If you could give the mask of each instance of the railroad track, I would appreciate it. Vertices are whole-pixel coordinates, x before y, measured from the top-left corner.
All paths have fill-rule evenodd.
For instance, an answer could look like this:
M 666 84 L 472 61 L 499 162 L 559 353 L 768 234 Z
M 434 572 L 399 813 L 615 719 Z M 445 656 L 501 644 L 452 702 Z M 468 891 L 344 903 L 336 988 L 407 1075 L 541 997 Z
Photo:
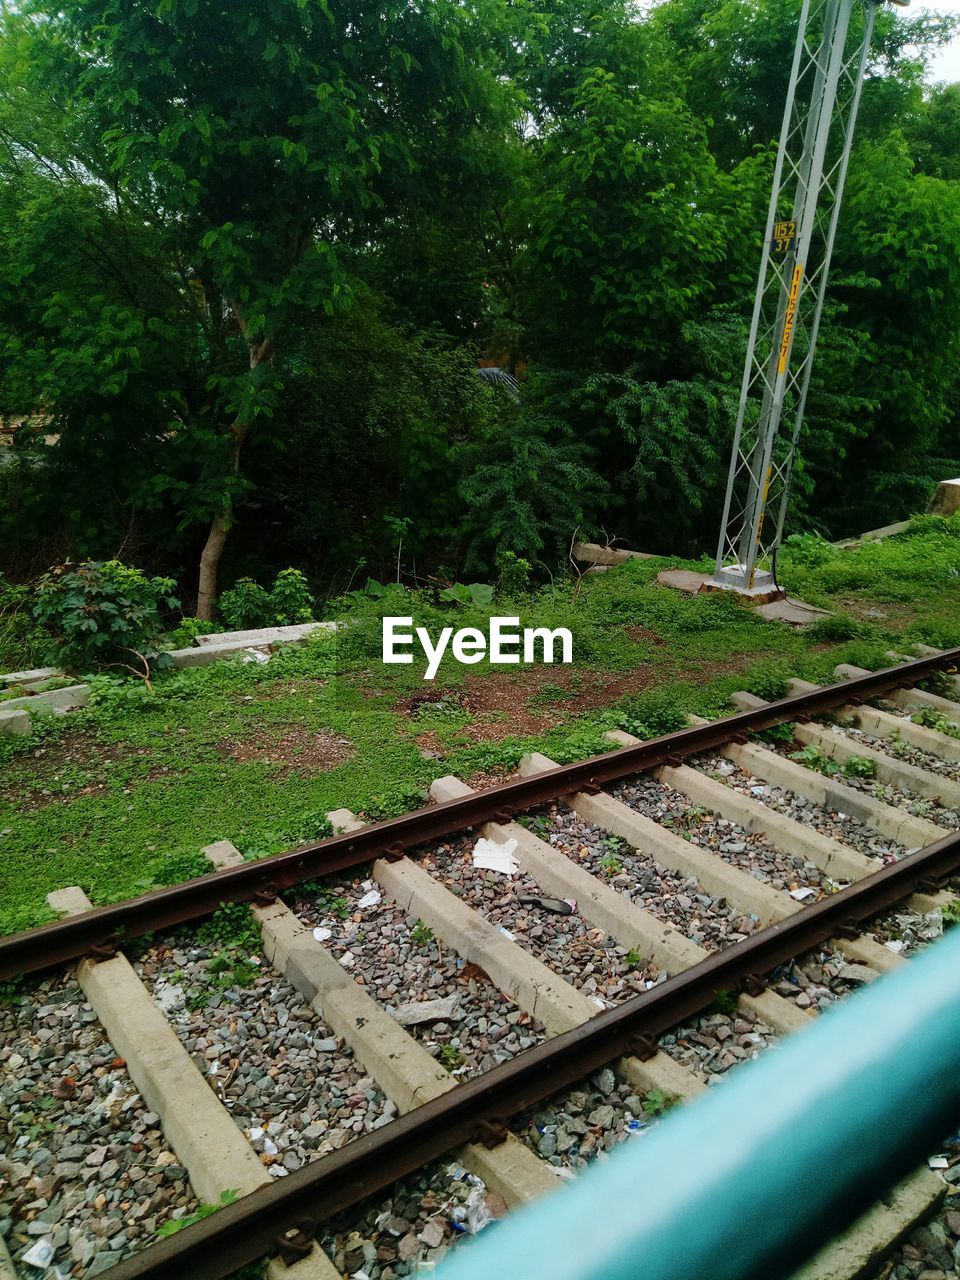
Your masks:
M 960 722 L 960 703 L 913 687 L 936 672 L 956 672 L 958 649 L 874 673 L 845 671 L 846 680 L 824 689 L 794 682 L 790 697 L 771 704 L 738 694 L 739 714 L 643 743 L 616 733 L 617 751 L 563 768 L 536 754 L 522 761 L 519 779 L 480 793 L 451 777 L 434 782 L 430 808 L 366 827 L 345 809 L 330 814 L 337 836 L 252 864 L 225 841 L 205 850 L 218 870 L 200 880 L 95 910 L 78 888 L 50 895 L 63 919 L 0 941 L 0 979 L 35 973 L 23 1004 L 8 1012 L 0 1061 L 0 1121 L 14 1137 L 0 1171 L 0 1220 L 7 1212 L 12 1253 L 47 1259 L 46 1274 L 134 1277 L 222 1277 L 256 1258 L 270 1258 L 268 1276 L 305 1280 L 391 1266 L 402 1275 L 449 1244 L 450 1217 L 468 1234 L 492 1207 L 504 1210 L 551 1190 L 595 1152 L 643 1129 L 670 1104 L 694 1096 L 728 1069 L 803 1027 L 834 999 L 900 963 L 933 932 L 960 867 L 960 740 L 942 730 Z M 803 1275 L 853 1276 L 938 1203 L 947 1185 L 925 1169 L 906 1182 L 870 1229 Z M 218 944 L 188 928 L 230 902 L 248 902 L 259 933 L 257 961 L 225 974 L 222 993 L 189 990 Z M 397 1212 L 417 1196 L 375 1197 L 428 1165 L 427 1219 L 419 1223 Z M 230 1189 L 238 1199 L 169 1237 L 150 1244 L 159 1218 L 192 1215 Z M 474 865 L 477 838 L 491 841 L 497 862 L 512 848 L 515 876 Z M 48 1151 L 45 1120 L 79 1139 Z M 74 1040 L 65 1053 L 51 1050 L 63 1022 Z

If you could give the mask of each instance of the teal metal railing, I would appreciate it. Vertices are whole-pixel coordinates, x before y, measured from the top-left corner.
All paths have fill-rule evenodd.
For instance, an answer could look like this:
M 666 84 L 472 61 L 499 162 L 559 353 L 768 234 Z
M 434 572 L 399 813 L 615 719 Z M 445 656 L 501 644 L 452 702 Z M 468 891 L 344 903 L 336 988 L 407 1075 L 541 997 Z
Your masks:
M 959 927 L 908 964 L 833 1007 L 816 1022 L 667 1117 L 650 1134 L 629 1141 L 554 1194 L 516 1212 L 461 1247 L 437 1272 L 438 1280 L 772 1280 L 791 1275 L 799 1265 L 869 1208 L 887 1189 L 922 1164 L 960 1121 L 960 931 Z

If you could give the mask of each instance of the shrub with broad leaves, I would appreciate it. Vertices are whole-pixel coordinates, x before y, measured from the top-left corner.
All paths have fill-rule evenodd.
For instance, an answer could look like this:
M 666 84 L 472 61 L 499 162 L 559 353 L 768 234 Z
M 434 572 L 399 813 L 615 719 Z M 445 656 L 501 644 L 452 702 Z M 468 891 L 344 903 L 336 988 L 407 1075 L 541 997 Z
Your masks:
M 161 610 L 178 608 L 173 579 L 147 576 L 142 571 L 115 560 L 103 562 L 68 563 L 54 567 L 41 578 L 33 614 L 52 636 L 60 663 L 79 671 L 93 671 L 111 667 L 124 668 L 147 680 L 152 666 L 157 664 L 157 644 L 162 631 Z

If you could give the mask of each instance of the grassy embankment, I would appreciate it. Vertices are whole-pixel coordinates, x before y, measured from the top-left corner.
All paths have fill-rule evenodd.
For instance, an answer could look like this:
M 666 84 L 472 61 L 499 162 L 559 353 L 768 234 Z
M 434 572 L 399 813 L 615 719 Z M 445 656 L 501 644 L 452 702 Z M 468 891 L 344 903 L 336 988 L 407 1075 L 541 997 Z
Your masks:
M 44 897 L 49 890 L 77 882 L 100 904 L 203 872 L 202 845 L 227 837 L 249 856 L 263 856 L 326 833 L 325 811 L 345 805 L 372 819 L 419 806 L 433 777 L 452 772 L 479 785 L 512 769 L 524 751 L 536 747 L 563 762 L 603 750 L 602 733 L 617 726 L 648 737 L 678 727 L 685 711 L 715 716 L 728 710 L 727 696 L 738 687 L 777 697 L 788 674 L 827 681 L 837 661 L 880 667 L 891 646 L 907 652 L 912 642 L 960 646 L 960 520 L 919 519 L 905 536 L 845 552 L 804 541 L 784 551 L 780 576 L 790 593 L 837 612 L 806 633 L 763 621 L 728 596 L 687 597 L 656 585 L 657 570 L 677 561 L 636 562 L 516 600 L 498 599 L 489 609 L 438 605 L 398 588 L 379 600 L 352 605 L 344 632 L 277 655 L 268 665 L 229 663 L 159 677 L 152 694 L 136 683 L 105 686 L 89 709 L 47 721 L 31 739 L 0 738 L 0 933 L 49 919 Z M 463 667 L 447 658 L 432 685 L 421 681 L 422 665 L 384 667 L 380 661 L 380 615 L 411 614 L 434 634 L 440 625 L 483 625 L 485 615 L 519 613 L 525 625 L 568 625 L 576 638 L 572 667 Z

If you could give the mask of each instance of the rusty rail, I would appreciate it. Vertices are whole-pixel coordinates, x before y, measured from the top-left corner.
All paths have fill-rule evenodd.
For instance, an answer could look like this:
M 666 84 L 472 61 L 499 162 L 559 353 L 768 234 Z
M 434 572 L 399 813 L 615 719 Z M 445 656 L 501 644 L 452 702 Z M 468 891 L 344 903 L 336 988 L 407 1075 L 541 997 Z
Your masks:
M 210 915 L 225 902 L 268 901 L 281 890 L 309 880 L 356 867 L 377 857 L 395 858 L 422 844 L 490 821 L 500 821 L 577 791 L 597 792 L 603 784 L 707 751 L 784 722 L 809 719 L 848 703 L 863 702 L 899 687 L 908 687 L 937 672 L 958 669 L 960 649 L 955 649 L 778 701 L 734 715 L 479 792 L 284 852 L 263 860 L 221 870 L 205 876 L 0 939 L 0 980 L 53 967 L 91 953 L 109 954 L 122 937 L 139 936 Z

